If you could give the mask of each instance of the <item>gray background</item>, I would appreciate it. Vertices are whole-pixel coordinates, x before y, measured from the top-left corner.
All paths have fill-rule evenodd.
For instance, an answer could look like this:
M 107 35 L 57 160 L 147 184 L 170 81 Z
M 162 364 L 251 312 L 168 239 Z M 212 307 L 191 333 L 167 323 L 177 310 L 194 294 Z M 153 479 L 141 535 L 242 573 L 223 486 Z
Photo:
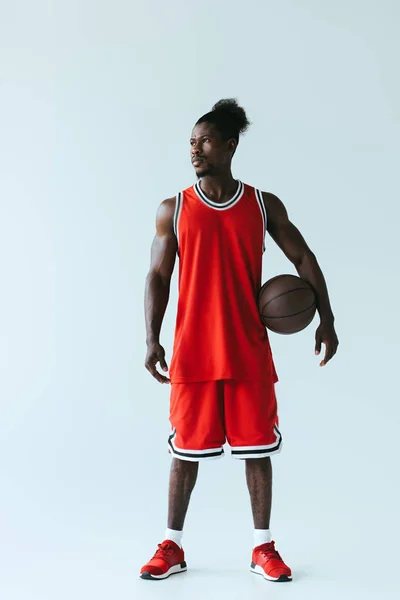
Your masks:
M 398 437 L 400 414 L 398 403 L 398 184 L 400 95 L 398 72 L 399 4 L 393 0 L 275 1 L 131 2 L 14 0 L 0 3 L 0 271 L 1 275 L 0 416 L 0 593 L 5 600 L 200 598 L 239 600 L 246 598 L 395 598 L 400 587 L 396 579 L 399 531 Z M 302 333 L 289 337 L 270 334 L 280 382 L 277 387 L 284 448 L 274 460 L 273 536 L 296 578 L 292 585 L 275 586 L 249 573 L 253 529 L 243 463 L 227 459 L 203 464 L 186 523 L 184 542 L 190 572 L 162 583 L 142 582 L 136 575 L 164 536 L 169 460 L 167 451 L 169 387 L 157 384 L 144 369 L 143 292 L 156 211 L 161 200 L 194 183 L 188 141 L 193 123 L 221 97 L 237 96 L 253 123 L 234 160 L 234 176 L 280 197 L 318 258 L 328 283 L 341 345 L 333 362 L 321 370 L 314 354 L 314 334 L 318 319 Z M 262 278 L 295 270 L 269 237 Z M 176 273 L 162 337 L 170 361 L 177 296 Z

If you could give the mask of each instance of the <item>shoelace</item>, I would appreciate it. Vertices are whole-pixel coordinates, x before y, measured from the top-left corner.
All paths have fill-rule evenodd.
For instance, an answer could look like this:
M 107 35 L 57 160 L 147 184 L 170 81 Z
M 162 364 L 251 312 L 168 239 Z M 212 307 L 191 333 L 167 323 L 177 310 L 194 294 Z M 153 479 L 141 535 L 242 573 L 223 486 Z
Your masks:
M 274 542 L 272 542 L 264 545 L 263 546 L 260 550 L 260 554 L 266 558 L 267 560 L 274 559 L 282 560 L 281 556 L 280 555 L 276 550 L 274 546 Z
M 165 559 L 173 552 L 173 548 L 168 544 L 158 544 L 158 549 L 155 554 L 153 558 L 158 558 Z

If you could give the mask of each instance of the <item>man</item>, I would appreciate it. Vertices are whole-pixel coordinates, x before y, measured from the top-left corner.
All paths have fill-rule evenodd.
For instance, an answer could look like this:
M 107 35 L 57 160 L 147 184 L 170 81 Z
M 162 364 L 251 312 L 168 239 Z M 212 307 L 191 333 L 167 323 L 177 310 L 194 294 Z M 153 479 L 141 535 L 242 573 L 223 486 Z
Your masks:
M 272 470 L 270 456 L 280 451 L 282 439 L 278 426 L 277 404 L 274 389 L 277 379 L 267 333 L 258 313 L 256 298 L 260 288 L 264 238 L 267 231 L 294 265 L 300 276 L 311 283 L 317 295 L 317 306 L 321 321 L 316 333 L 315 353 L 320 354 L 322 342 L 326 347 L 321 366 L 326 365 L 336 352 L 338 343 L 325 281 L 316 259 L 297 228 L 289 220 L 285 207 L 275 195 L 259 191 L 232 178 L 231 162 L 241 135 L 249 126 L 245 111 L 233 100 L 221 100 L 195 124 L 190 141 L 192 162 L 198 179 L 197 184 L 160 204 L 156 221 L 156 234 L 152 246 L 150 271 L 146 280 L 145 307 L 147 339 L 146 367 L 159 383 L 171 383 L 170 419 L 173 431 L 169 439 L 169 451 L 173 457 L 170 477 L 168 523 L 165 538 L 152 558 L 140 571 L 143 579 L 161 579 L 186 570 L 182 539 L 183 528 L 191 494 L 196 482 L 200 461 L 223 456 L 225 441 L 229 442 L 233 457 L 244 459 L 255 528 L 251 570 L 272 581 L 291 581 L 291 571 L 276 550 L 269 530 L 272 492 Z M 164 372 L 168 371 L 164 348 L 160 343 L 160 331 L 169 296 L 170 282 L 177 254 L 179 258 L 179 297 L 174 346 L 169 378 L 157 370 L 157 362 Z

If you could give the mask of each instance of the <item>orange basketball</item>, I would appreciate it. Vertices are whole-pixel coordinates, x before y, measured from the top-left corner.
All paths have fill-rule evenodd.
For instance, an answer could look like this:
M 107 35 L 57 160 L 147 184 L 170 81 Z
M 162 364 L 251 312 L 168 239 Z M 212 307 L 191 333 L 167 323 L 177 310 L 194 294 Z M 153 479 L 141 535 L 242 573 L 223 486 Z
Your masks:
M 289 274 L 285 274 L 276 276 L 265 283 L 260 290 L 258 297 L 258 308 L 262 321 L 267 328 L 274 332 L 284 334 L 292 334 L 300 331 L 307 327 L 313 319 L 316 311 L 316 296 L 312 287 L 308 282 L 297 276 Z

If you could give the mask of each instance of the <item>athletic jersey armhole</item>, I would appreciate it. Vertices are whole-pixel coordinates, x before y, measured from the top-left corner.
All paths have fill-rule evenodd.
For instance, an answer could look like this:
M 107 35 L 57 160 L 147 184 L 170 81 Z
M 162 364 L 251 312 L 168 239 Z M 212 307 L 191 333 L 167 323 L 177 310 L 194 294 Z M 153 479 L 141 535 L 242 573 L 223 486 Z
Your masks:
M 183 195 L 182 192 L 181 192 L 176 195 L 176 203 L 175 207 L 173 225 L 174 231 L 177 241 L 177 254 L 179 257 L 179 221 L 181 212 Z
M 264 252 L 266 248 L 265 239 L 267 228 L 267 215 L 261 191 L 257 189 L 255 189 L 255 195 L 261 212 L 263 224 L 263 249 L 262 247 L 263 252 Z

